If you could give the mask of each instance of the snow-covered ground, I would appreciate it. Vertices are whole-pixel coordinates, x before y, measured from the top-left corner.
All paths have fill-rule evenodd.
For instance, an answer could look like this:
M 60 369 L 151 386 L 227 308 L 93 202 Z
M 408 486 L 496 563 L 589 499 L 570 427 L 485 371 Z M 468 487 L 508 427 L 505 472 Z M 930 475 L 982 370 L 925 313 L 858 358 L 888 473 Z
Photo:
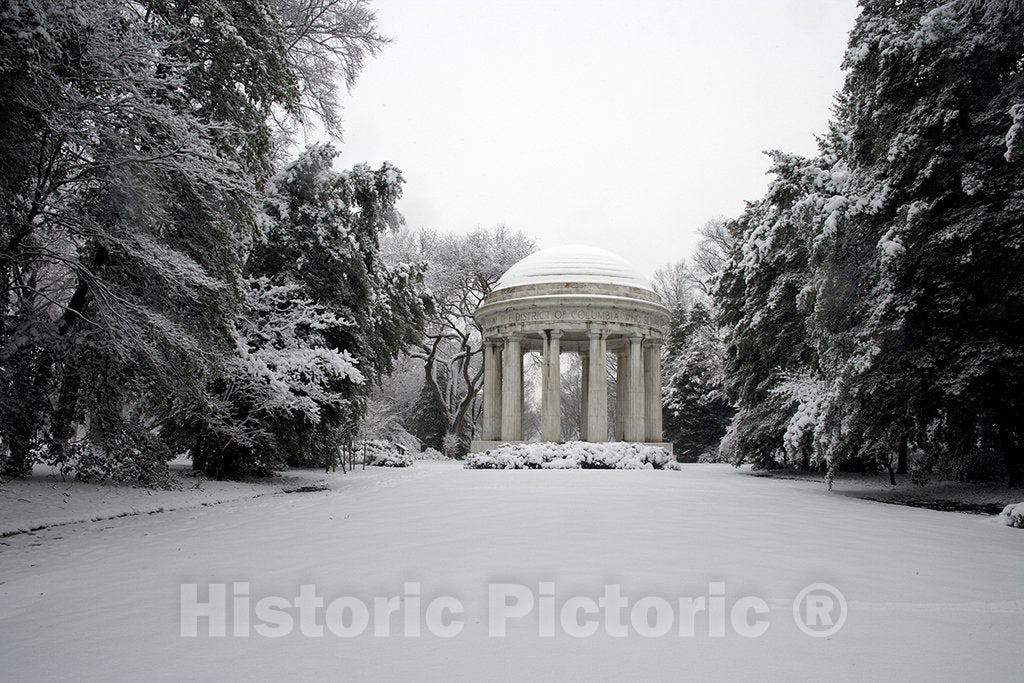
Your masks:
M 970 511 L 981 513 L 995 514 L 1009 504 L 1024 500 L 1024 487 L 1007 487 L 1005 483 L 964 483 L 940 480 L 933 480 L 923 485 L 914 485 L 910 475 L 895 475 L 898 484 L 891 487 L 887 473 L 865 474 L 841 472 L 836 475 L 833 487 L 834 492 L 841 495 L 896 504 L 910 505 L 935 509 Z M 802 481 L 815 486 L 823 485 L 824 473 L 802 472 L 789 470 L 757 471 L 745 467 L 740 470 L 749 476 Z
M 1024 664 L 1020 643 L 1024 618 L 1024 532 L 1000 525 L 995 518 L 882 504 L 828 492 L 815 481 L 759 478 L 721 465 L 687 465 L 680 471 L 626 470 L 468 470 L 449 462 L 417 462 L 414 467 L 319 475 L 331 490 L 252 497 L 210 506 L 55 527 L 0 539 L 0 678 L 7 680 L 215 679 L 230 680 L 326 678 L 439 680 L 564 679 L 630 680 L 727 679 L 938 679 L 1019 680 Z M 423 608 L 436 596 L 453 596 L 464 606 L 464 628 L 453 638 L 402 636 L 402 616 L 391 619 L 393 636 L 375 638 L 372 625 L 357 638 L 303 636 L 298 625 L 286 637 L 209 637 L 202 619 L 199 638 L 180 636 L 181 584 L 197 584 L 204 600 L 208 584 L 226 583 L 230 604 L 233 582 L 248 582 L 251 603 L 268 596 L 297 597 L 300 584 L 312 584 L 327 601 L 350 595 L 371 606 L 373 598 L 402 595 L 405 582 L 419 582 Z M 760 597 L 770 609 L 764 636 L 745 638 L 728 625 L 722 638 L 711 636 L 707 614 L 696 614 L 694 635 L 679 635 L 677 627 L 661 637 L 595 635 L 576 639 L 556 626 L 554 637 L 538 637 L 541 583 L 553 582 L 556 611 L 573 596 L 596 599 L 613 583 L 632 601 L 645 597 L 710 597 L 723 582 L 727 610 L 742 596 Z M 849 608 L 844 626 L 829 638 L 808 637 L 795 623 L 791 603 L 804 586 L 829 583 L 844 595 Z M 529 616 L 509 620 L 506 637 L 488 635 L 488 584 L 523 584 L 538 600 Z
M 12 480 L 0 484 L 0 537 L 22 532 L 86 521 L 98 521 L 120 517 L 215 505 L 226 502 L 288 492 L 305 487 L 328 488 L 331 477 L 318 470 L 292 470 L 282 476 L 250 481 L 213 481 L 193 473 L 188 462 L 181 460 L 171 464 L 177 487 L 173 490 L 149 490 L 137 487 L 93 484 L 65 480 L 53 468 L 37 465 L 32 476 L 22 480 Z

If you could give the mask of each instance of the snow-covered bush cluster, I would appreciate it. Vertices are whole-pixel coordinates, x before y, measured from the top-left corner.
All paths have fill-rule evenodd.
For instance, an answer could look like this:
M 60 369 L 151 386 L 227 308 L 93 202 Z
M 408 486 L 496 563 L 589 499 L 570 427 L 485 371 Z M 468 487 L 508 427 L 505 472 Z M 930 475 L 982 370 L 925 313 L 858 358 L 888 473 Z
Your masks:
M 1009 526 L 1024 529 L 1024 502 L 1012 504 L 1006 506 L 999 516 L 1000 521 Z
M 394 444 L 381 440 L 367 440 L 360 444 L 362 452 L 365 452 L 366 465 L 389 467 L 408 467 L 413 465 L 413 459 L 408 451 L 401 449 Z
M 368 464 L 373 466 L 390 467 L 409 467 L 413 465 L 413 459 L 406 453 L 402 453 L 398 451 L 389 451 L 376 454 L 374 457 L 370 458 Z
M 422 451 L 412 453 L 413 460 L 424 460 L 439 461 L 448 459 L 445 455 L 436 449 L 428 447 Z
M 633 443 L 594 443 L 573 441 L 562 444 L 548 443 L 510 444 L 482 453 L 467 456 L 465 467 L 471 469 L 676 469 L 677 465 L 670 454 L 662 448 Z
M 409 448 L 406 444 L 399 440 L 394 441 L 381 439 L 367 439 L 357 444 L 357 450 L 361 458 L 365 448 L 366 465 L 374 466 L 397 467 L 409 467 L 417 460 L 443 461 L 450 459 L 439 451 L 429 447 L 421 451 L 414 448 Z

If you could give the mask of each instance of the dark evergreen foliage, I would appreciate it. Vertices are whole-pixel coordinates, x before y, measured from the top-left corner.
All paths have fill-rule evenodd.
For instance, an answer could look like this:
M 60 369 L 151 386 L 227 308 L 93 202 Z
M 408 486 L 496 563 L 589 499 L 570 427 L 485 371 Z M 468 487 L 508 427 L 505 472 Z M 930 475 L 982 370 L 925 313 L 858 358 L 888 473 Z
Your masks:
M 726 384 L 739 409 L 726 442 L 737 462 L 841 466 L 845 463 L 890 469 L 910 447 L 919 478 L 932 471 L 962 479 L 1007 475 L 1018 485 L 1024 475 L 1024 436 L 1020 398 L 1024 395 L 1024 177 L 1019 140 L 1024 111 L 1024 42 L 1019 4 L 1002 0 L 894 3 L 865 0 L 846 55 L 847 82 L 837 100 L 835 120 L 814 160 L 774 154 L 776 179 L 765 198 L 753 204 L 735 225 L 738 240 L 715 294 L 727 335 Z
M 184 449 L 218 476 L 281 467 L 284 451 L 307 454 L 335 449 L 338 428 L 348 434 L 359 419 L 363 387 L 387 371 L 400 346 L 414 341 L 423 316 L 416 268 L 383 269 L 375 257 L 379 230 L 395 220 L 393 205 L 401 181 L 397 169 L 355 169 L 334 195 L 351 209 L 365 212 L 345 223 L 354 245 L 347 261 L 329 263 L 338 279 L 298 265 L 304 245 L 309 265 L 320 259 L 301 221 L 280 224 L 272 239 L 294 245 L 291 268 L 273 264 L 262 250 L 261 200 L 283 140 L 280 126 L 317 116 L 335 130 L 334 96 L 340 79 L 351 84 L 365 55 L 384 44 L 364 3 L 295 2 L 291 0 L 213 0 L 206 2 L 98 0 L 0 0 L 0 214 L 0 458 L 4 475 L 24 475 L 39 458 L 79 477 L 163 483 L 168 458 Z M 332 318 L 348 321 L 329 330 Z

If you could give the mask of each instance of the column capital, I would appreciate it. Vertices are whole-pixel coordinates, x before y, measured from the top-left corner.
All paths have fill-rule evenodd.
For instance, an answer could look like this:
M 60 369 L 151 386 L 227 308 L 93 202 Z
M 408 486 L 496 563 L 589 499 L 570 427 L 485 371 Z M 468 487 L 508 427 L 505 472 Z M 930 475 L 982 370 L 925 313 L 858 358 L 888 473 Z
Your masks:
M 563 336 L 563 332 L 558 329 L 552 329 L 547 331 L 549 339 L 559 339 Z
M 628 336 L 628 340 L 633 344 L 637 344 L 641 343 L 644 339 L 643 335 L 636 334 Z
M 597 329 L 591 328 L 586 333 L 591 340 L 603 338 L 605 334 L 605 330 L 601 329 Z
M 518 332 L 511 332 L 504 335 L 505 342 L 509 342 L 511 341 L 515 342 L 522 341 L 525 337 L 524 333 Z

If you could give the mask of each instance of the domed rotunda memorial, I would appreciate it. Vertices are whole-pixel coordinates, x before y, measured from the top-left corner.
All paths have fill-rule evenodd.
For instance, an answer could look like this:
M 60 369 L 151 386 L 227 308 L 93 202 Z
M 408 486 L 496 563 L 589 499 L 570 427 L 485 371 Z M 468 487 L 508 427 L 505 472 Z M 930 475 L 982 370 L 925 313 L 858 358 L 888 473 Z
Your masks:
M 523 439 L 523 359 L 526 352 L 542 352 L 541 378 L 541 440 L 561 442 L 561 354 L 578 353 L 582 359 L 580 439 L 593 442 L 624 441 L 663 446 L 671 453 L 671 444 L 663 443 L 661 388 L 660 348 L 670 314 L 646 278 L 622 258 L 606 250 L 574 244 L 545 249 L 520 260 L 505 273 L 474 314 L 484 336 L 484 365 L 482 438 L 471 445 L 475 453 Z M 610 357 L 614 357 L 616 398 L 614 428 L 610 431 L 607 381 Z

